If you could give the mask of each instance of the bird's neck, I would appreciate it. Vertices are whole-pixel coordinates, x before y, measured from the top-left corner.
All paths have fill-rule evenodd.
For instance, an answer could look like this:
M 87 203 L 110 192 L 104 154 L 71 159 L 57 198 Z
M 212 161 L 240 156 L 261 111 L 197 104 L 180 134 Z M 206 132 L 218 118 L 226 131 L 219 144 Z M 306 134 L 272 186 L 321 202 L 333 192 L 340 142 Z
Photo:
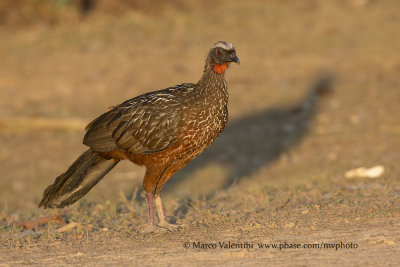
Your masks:
M 221 63 L 213 63 L 209 55 L 206 60 L 206 63 L 204 69 L 204 74 L 206 74 L 208 72 L 214 72 L 218 74 L 219 75 L 224 76 L 224 74 L 229 65 L 229 62 Z
M 223 73 L 221 74 L 217 72 L 212 64 L 206 64 L 202 77 L 199 81 L 197 85 L 198 93 L 201 95 L 208 96 L 212 98 L 223 98 L 226 102 L 228 97 L 227 86 Z
M 229 64 L 227 61 L 226 63 L 218 64 L 214 64 L 212 67 L 214 71 L 221 75 L 224 75 L 225 70 L 226 70 L 229 65 Z
M 215 81 L 225 81 L 224 75 L 229 63 L 218 64 L 216 63 L 211 62 L 211 61 L 210 57 L 207 57 L 206 62 L 203 73 L 203 75 L 199 82 Z

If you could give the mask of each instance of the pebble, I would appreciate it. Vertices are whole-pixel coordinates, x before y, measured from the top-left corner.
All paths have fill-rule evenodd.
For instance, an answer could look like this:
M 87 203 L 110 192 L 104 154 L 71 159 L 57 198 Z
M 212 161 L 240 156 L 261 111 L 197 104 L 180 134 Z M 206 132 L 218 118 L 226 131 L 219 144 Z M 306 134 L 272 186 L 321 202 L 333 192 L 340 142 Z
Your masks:
M 345 174 L 346 179 L 361 178 L 369 178 L 373 179 L 374 178 L 378 178 L 382 176 L 385 170 L 384 166 L 380 165 L 376 165 L 378 166 L 370 167 L 372 168 L 361 167 L 347 171 Z

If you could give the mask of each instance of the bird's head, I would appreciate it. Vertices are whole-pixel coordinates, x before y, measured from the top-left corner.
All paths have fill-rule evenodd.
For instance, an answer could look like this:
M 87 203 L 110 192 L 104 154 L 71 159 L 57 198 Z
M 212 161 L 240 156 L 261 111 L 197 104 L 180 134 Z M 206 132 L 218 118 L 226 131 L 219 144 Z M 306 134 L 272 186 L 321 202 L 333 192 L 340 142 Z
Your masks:
M 236 52 L 234 46 L 230 43 L 224 41 L 220 41 L 216 43 L 215 43 L 211 49 L 208 56 L 208 63 L 212 68 L 213 70 L 219 74 L 223 74 L 226 69 L 231 62 L 235 62 L 239 64 L 240 64 L 239 58 L 236 56 Z

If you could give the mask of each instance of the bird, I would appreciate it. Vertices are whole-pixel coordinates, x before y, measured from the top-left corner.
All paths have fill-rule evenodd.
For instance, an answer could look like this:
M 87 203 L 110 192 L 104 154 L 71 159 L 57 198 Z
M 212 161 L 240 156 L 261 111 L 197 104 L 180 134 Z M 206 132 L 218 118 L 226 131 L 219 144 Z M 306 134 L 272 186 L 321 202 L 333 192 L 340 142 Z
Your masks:
M 50 208 L 63 208 L 79 200 L 122 160 L 128 160 L 137 165 L 146 167 L 143 184 L 148 206 L 148 225 L 150 229 L 165 229 L 170 230 L 177 229 L 180 225 L 170 223 L 165 215 L 162 203 L 161 194 L 162 188 L 171 177 L 197 156 L 217 138 L 223 132 L 228 120 L 228 89 L 224 74 L 230 63 L 240 64 L 235 47 L 230 42 L 220 41 L 214 44 L 208 52 L 202 76 L 197 83 L 184 83 L 163 89 L 142 94 L 113 107 L 95 119 L 87 125 L 83 143 L 89 148 L 75 160 L 65 173 L 58 176 L 53 183 L 45 189 L 39 207 Z M 158 225 L 154 214 L 154 201 L 158 219 Z

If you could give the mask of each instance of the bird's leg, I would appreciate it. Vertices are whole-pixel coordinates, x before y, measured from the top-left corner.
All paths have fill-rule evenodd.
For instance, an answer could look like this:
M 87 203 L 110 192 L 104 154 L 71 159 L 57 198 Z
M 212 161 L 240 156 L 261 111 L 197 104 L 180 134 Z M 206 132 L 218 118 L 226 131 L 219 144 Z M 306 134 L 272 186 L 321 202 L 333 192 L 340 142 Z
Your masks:
M 146 195 L 148 207 L 148 222 L 143 229 L 142 232 L 143 233 L 165 232 L 169 230 L 169 228 L 165 227 L 157 226 L 154 222 L 153 202 L 153 194 L 151 193 L 147 193 Z
M 155 196 L 155 200 L 157 211 L 157 213 L 159 218 L 159 222 L 158 226 L 161 227 L 169 229 L 175 229 L 179 227 L 179 225 L 172 224 L 168 222 L 167 222 L 163 207 L 162 206 L 161 196 L 160 194 L 156 194 Z
M 148 217 L 149 225 L 154 226 L 154 221 L 153 204 L 153 195 L 150 193 L 146 193 L 147 197 L 148 210 L 149 214 Z

